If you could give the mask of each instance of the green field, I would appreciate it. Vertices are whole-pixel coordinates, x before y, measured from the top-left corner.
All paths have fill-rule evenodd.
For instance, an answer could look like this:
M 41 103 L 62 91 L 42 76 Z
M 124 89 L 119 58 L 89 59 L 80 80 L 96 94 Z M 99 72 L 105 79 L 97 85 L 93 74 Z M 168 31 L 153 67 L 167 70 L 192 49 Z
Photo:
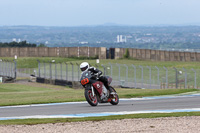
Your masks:
M 19 84 L 20 83 L 2 84 L 0 86 L 0 106 L 17 105 L 33 104 L 48 103 L 64 102 L 81 101 L 85 101 L 84 93 L 84 89 L 74 89 L 60 86 L 50 85 L 37 83 L 27 82 L 29 83 L 25 83 Z M 196 89 L 134 89 L 116 88 L 117 91 L 120 98 L 125 98 L 140 97 L 151 96 L 166 95 L 184 93 L 189 92 L 200 91 Z

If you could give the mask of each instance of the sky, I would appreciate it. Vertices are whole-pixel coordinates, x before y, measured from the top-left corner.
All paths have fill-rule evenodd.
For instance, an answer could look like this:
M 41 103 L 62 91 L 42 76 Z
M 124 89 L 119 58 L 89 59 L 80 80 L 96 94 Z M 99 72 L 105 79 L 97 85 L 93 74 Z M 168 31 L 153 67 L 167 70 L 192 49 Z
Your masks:
M 147 25 L 200 25 L 200 15 L 199 17 L 200 9 L 200 0 L 0 0 L 0 26 L 26 25 L 43 26 L 84 26 L 109 24 L 128 25 L 136 26 Z

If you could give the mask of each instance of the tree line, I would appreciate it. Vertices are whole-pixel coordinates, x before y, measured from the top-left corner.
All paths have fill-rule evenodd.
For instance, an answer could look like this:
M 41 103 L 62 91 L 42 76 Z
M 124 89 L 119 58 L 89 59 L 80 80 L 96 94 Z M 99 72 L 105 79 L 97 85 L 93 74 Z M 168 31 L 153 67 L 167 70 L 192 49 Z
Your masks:
M 14 41 L 12 42 L 7 43 L 9 42 L 3 42 L 5 43 L 0 42 L 0 47 L 47 47 L 43 44 L 39 44 L 39 45 L 33 43 L 29 43 L 26 41 L 17 42 Z

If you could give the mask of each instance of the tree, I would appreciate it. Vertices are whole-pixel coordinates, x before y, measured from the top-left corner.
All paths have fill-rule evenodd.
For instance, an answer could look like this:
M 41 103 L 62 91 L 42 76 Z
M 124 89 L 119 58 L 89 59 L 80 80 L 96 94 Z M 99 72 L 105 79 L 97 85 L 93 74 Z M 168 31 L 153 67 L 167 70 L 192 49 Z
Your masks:
M 46 47 L 46 45 L 44 44 L 39 44 L 38 47 Z
M 5 43 L 0 42 L 0 47 L 35 47 L 38 45 L 34 44 L 27 43 L 26 39 L 25 41 L 20 42 L 16 42 L 14 41 L 9 43 L 5 42 Z
M 124 55 L 124 58 L 129 58 L 130 56 L 128 48 L 127 47 Z

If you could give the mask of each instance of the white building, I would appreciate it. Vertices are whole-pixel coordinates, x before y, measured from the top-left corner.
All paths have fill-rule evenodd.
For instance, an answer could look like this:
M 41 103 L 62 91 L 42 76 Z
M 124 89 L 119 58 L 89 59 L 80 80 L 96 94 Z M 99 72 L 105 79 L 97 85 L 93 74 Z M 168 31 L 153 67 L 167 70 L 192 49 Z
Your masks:
M 117 43 L 126 43 L 127 41 L 127 37 L 122 35 L 117 35 Z
M 13 38 L 12 41 L 15 42 L 18 40 L 15 38 Z

